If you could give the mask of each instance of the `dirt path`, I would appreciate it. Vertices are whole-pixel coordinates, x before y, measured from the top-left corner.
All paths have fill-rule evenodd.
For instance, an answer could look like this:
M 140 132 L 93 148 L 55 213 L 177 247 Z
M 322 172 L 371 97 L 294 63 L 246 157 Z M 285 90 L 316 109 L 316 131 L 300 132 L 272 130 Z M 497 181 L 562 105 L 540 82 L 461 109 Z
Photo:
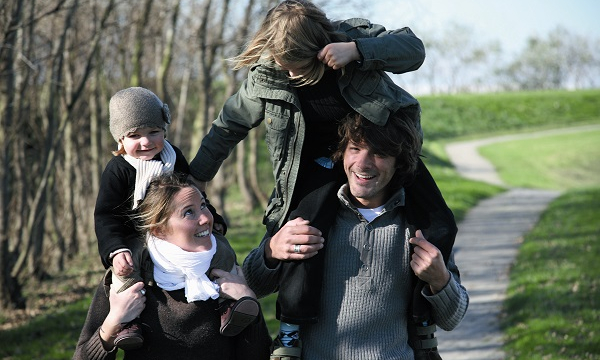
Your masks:
M 468 290 L 470 297 L 469 309 L 461 324 L 451 332 L 438 331 L 440 353 L 445 360 L 500 360 L 505 358 L 502 348 L 502 333 L 499 327 L 499 318 L 508 283 L 508 274 L 510 266 L 514 260 L 523 237 L 537 222 L 541 213 L 549 202 L 558 196 L 559 192 L 524 189 L 511 189 L 497 196 L 483 201 L 470 211 L 460 224 L 455 247 L 455 259 L 461 272 L 462 283 Z
M 462 323 L 455 330 L 448 332 L 438 329 L 439 351 L 444 360 L 504 360 L 505 355 L 502 349 L 503 337 L 499 324 L 502 303 L 505 298 L 510 267 L 514 260 L 523 237 L 537 222 L 541 214 L 550 202 L 561 194 L 557 191 L 511 188 L 502 182 L 491 163 L 479 155 L 477 148 L 483 145 L 499 142 L 600 129 L 600 125 L 586 126 L 507 136 L 449 144 L 446 148 L 449 157 L 461 175 L 468 178 L 506 187 L 506 191 L 495 197 L 482 201 L 468 213 L 460 224 L 455 247 L 455 258 L 460 270 L 463 283 L 470 295 L 470 303 L 468 311 Z

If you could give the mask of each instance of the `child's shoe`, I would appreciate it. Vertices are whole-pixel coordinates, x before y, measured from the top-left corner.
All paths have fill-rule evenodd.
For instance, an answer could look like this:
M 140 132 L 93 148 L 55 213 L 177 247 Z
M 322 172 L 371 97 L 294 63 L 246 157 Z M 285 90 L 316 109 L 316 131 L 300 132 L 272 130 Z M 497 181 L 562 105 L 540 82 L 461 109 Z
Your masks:
M 302 348 L 302 343 L 300 339 L 295 339 L 291 340 L 291 346 L 284 346 L 281 341 L 279 334 L 273 342 L 271 346 L 271 353 L 270 360 L 301 360 Z
M 221 305 L 221 322 L 220 333 L 225 336 L 236 336 L 258 317 L 260 309 L 258 301 L 251 297 L 243 297 L 236 301 L 224 301 Z
M 140 348 L 143 344 L 144 340 L 142 333 L 142 329 L 136 321 L 134 321 L 125 325 L 123 329 L 117 334 L 114 340 L 114 345 L 119 348 L 125 350 L 131 350 Z

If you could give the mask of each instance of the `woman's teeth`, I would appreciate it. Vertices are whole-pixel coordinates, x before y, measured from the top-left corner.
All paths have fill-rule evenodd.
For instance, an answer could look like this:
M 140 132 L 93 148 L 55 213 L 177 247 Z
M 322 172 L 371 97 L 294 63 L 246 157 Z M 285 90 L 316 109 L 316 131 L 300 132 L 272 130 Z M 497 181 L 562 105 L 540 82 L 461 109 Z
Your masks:
M 195 234 L 196 237 L 204 237 L 209 235 L 209 230 L 205 230 L 201 232 Z

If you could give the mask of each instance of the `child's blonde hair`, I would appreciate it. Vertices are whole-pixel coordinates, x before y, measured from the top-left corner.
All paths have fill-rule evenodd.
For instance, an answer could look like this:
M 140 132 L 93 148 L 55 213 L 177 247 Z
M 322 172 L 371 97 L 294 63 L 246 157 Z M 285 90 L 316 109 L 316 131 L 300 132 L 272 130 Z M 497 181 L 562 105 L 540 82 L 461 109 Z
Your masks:
M 259 29 L 242 53 L 232 59 L 235 70 L 251 66 L 262 58 L 268 61 L 276 61 L 283 66 L 296 68 L 302 74 L 291 78 L 300 86 L 314 84 L 320 80 L 327 66 L 317 59 L 317 52 L 331 42 L 347 41 L 346 36 L 335 31 L 334 27 L 324 12 L 310 1 L 302 0 L 286 0 L 269 10 Z

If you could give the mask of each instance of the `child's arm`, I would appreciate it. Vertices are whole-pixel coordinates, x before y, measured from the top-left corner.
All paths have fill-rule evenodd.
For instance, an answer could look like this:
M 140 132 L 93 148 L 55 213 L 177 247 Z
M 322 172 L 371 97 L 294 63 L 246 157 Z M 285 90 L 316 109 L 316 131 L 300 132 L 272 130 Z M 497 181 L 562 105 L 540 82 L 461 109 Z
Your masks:
M 102 175 L 99 192 L 94 211 L 94 220 L 99 252 L 103 265 L 107 268 L 112 265 L 112 255 L 130 248 L 134 242 L 139 241 L 139 235 L 132 220 L 132 195 L 135 184 L 135 171 L 122 157 L 114 157 L 107 165 Z

